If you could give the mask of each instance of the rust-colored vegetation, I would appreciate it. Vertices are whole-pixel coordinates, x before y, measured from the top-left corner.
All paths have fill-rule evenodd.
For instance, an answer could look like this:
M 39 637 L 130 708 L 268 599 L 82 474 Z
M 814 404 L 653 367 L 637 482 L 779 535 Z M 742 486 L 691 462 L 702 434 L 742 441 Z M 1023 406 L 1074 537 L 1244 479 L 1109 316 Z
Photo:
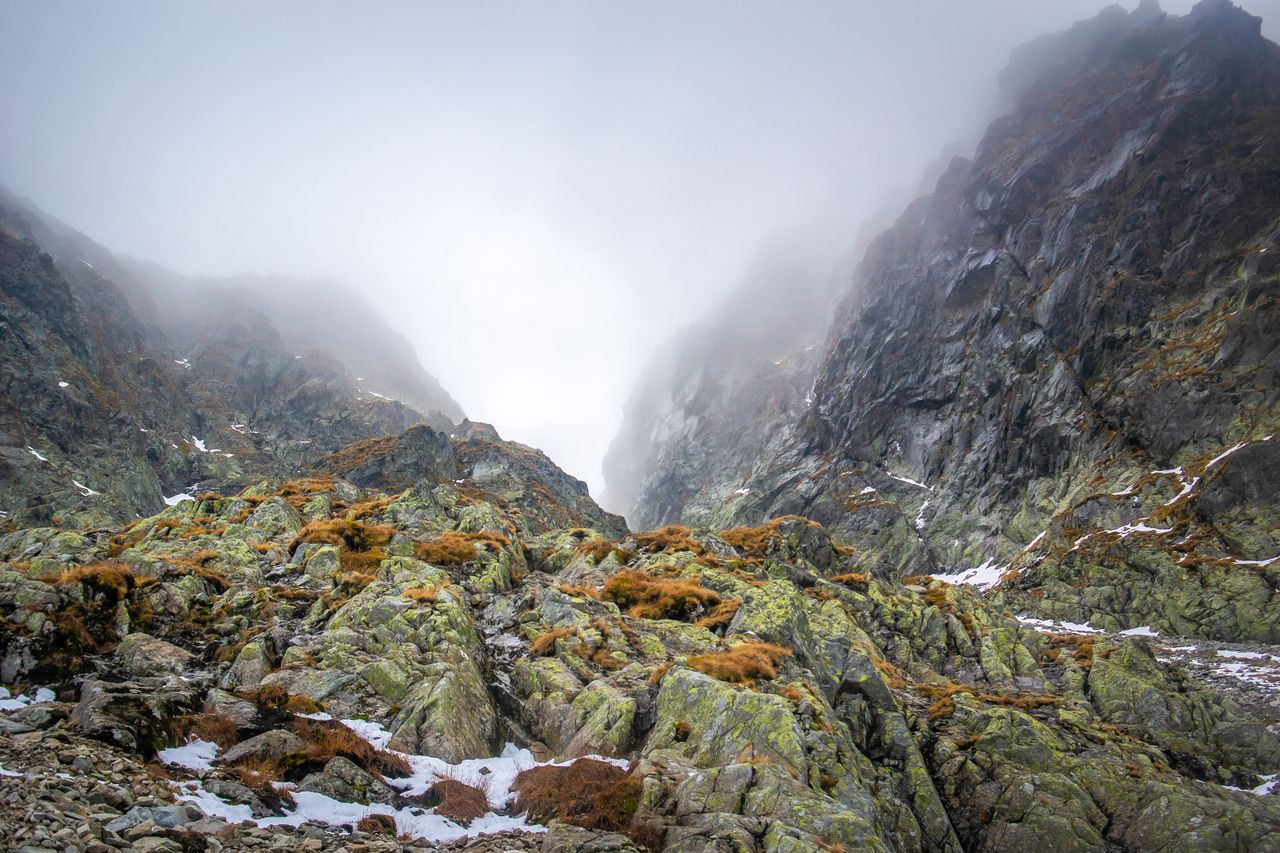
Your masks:
M 488 531 L 468 532 L 458 531 L 445 531 L 434 541 L 416 543 L 414 549 L 415 557 L 433 565 L 452 566 L 474 562 L 480 558 L 477 547 L 496 553 L 510 544 L 509 539 L 499 534 Z
M 771 679 L 776 677 L 781 660 L 792 654 L 789 649 L 774 644 L 759 642 L 745 642 L 728 651 L 694 656 L 687 659 L 689 667 L 719 680 L 728 682 L 749 684 L 759 679 Z
M 618 573 L 609 578 L 603 587 L 604 597 L 614 602 L 631 616 L 637 618 L 690 620 L 721 604 L 722 600 L 714 591 L 702 587 L 699 578 L 660 579 L 639 571 L 627 570 Z
M 586 828 L 626 832 L 631 828 L 643 787 L 641 779 L 627 770 L 596 759 L 582 758 L 565 767 L 543 766 L 520 772 L 513 785 L 517 809 L 527 812 L 531 819 L 544 823 L 555 820 Z
M 561 639 L 576 635 L 577 629 L 573 627 L 561 627 L 544 632 L 533 640 L 530 647 L 530 654 L 535 657 L 547 656 L 553 653 L 557 641 Z
M 668 525 L 656 530 L 634 534 L 637 545 L 641 551 L 653 553 L 673 553 L 681 551 L 688 551 L 698 555 L 705 553 L 705 549 L 693 539 L 690 528 L 678 525 Z

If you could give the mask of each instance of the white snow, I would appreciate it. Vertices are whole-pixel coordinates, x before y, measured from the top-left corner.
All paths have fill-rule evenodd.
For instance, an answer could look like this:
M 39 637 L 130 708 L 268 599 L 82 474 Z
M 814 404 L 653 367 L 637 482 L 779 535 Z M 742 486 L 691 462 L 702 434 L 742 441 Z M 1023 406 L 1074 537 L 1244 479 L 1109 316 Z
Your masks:
M 1270 654 L 1255 652 L 1224 649 L 1219 649 L 1215 651 L 1218 656 L 1237 659 L 1266 660 L 1273 659 Z
M 930 505 L 931 499 L 926 499 L 920 508 L 914 522 L 917 533 L 923 533 L 926 526 L 926 520 L 925 515 Z
M 203 440 L 198 438 L 193 435 L 191 438 L 191 442 L 200 452 L 210 452 Z
M 1217 463 L 1246 446 L 1247 442 L 1240 442 L 1230 448 L 1211 460 L 1207 463 L 1204 470 L 1206 471 Z
M 735 491 L 735 494 L 740 495 L 746 495 L 750 493 L 750 488 L 744 488 L 740 488 Z
M 952 584 L 959 584 L 977 586 L 985 591 L 994 586 L 1008 567 L 996 564 L 993 559 L 989 559 L 980 566 L 951 574 L 935 574 L 930 577 Z
M 247 425 L 243 424 L 231 424 L 230 427 L 231 429 L 245 435 Z
M 72 481 L 74 486 L 81 491 L 82 496 L 86 497 L 101 494 L 84 484 L 79 482 L 78 480 L 73 479 Z
M 186 490 L 170 496 L 162 496 L 163 502 L 169 506 L 175 506 L 183 501 L 194 500 L 193 494 L 196 488 L 194 484 Z
M 1032 627 L 1037 631 L 1053 633 L 1098 634 L 1103 632 L 1086 623 L 1077 623 L 1065 621 L 1046 620 L 1023 616 L 1016 616 L 1017 620 L 1021 623 Z
M 11 771 L 7 769 L 0 765 L 0 777 L 20 777 L 24 774 L 14 771 Z
M 392 398 L 375 392 L 370 391 L 366 393 L 368 393 L 372 396 L 385 400 L 392 400 Z
M 247 806 L 230 804 L 206 790 L 196 781 L 177 784 L 178 799 L 194 803 L 208 814 L 235 823 L 254 821 L 258 826 L 317 824 L 333 826 L 352 824 L 369 815 L 380 814 L 394 817 L 398 834 L 439 842 L 515 829 L 531 832 L 545 831 L 541 825 L 528 823 L 524 816 L 510 817 L 491 812 L 464 827 L 430 811 L 415 807 L 398 809 L 386 804 L 357 804 L 342 802 L 314 792 L 291 791 L 297 807 L 283 816 L 255 819 Z M 432 757 L 397 753 L 413 767 L 412 775 L 402 779 L 389 779 L 387 783 L 411 796 L 423 793 L 441 778 L 457 779 L 481 786 L 489 798 L 491 809 L 503 809 L 515 798 L 510 788 L 519 772 L 540 765 L 529 751 L 508 744 L 499 756 L 451 764 Z M 378 724 L 350 719 L 341 721 L 375 747 L 385 748 L 392 734 Z M 590 756 L 625 768 L 627 761 Z M 332 719 L 326 714 L 302 715 L 314 719 Z
M 1263 567 L 1269 566 L 1279 560 L 1280 560 L 1280 556 L 1276 556 L 1265 560 L 1235 560 L 1236 565 L 1244 566 Z
M 1046 537 L 1048 530 L 1042 532 L 1038 535 L 1026 546 L 1022 550 L 1024 553 L 1030 551 Z
M 1163 506 L 1170 506 L 1176 503 L 1184 497 L 1190 494 L 1199 482 L 1200 477 L 1193 477 L 1188 481 L 1184 479 L 1182 482 L 1183 487 L 1181 492 L 1173 498 L 1166 502 Z
M 20 695 L 13 697 L 7 688 L 0 687 L 0 711 L 14 711 L 32 704 L 50 702 L 56 699 L 56 695 L 52 690 L 42 687 L 36 689 L 33 696 Z
M 174 359 L 175 363 L 187 369 L 191 368 L 188 358 L 184 358 L 180 359 Z
M 64 389 L 68 387 L 69 387 L 69 383 L 65 381 L 60 381 L 57 383 L 59 388 L 63 388 Z
M 1157 632 L 1153 630 L 1150 626 L 1141 626 L 1119 632 L 1120 636 L 1138 636 L 1155 637 L 1159 636 Z
M 195 739 L 183 746 L 167 748 L 157 752 L 157 757 L 164 763 L 182 767 L 196 771 L 202 771 L 211 769 L 212 761 L 216 758 L 218 751 L 217 745 L 200 739 Z
M 1111 493 L 1111 496 L 1122 497 L 1134 494 L 1135 486 L 1131 484 L 1121 491 Z
M 886 471 L 885 473 L 890 477 L 894 479 L 926 490 L 931 492 L 933 491 L 932 487 L 918 481 Z
M 877 491 L 874 487 L 868 486 L 859 491 L 859 495 L 866 495 L 874 493 Z
M 40 461 L 45 462 L 49 462 L 48 458 L 44 456 L 29 445 L 25 449 L 32 455 Z

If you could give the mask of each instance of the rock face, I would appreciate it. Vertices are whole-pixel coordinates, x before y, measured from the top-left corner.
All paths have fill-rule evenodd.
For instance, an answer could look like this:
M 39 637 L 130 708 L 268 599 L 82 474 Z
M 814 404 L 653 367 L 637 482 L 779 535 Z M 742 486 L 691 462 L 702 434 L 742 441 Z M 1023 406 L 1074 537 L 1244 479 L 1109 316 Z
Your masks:
M 0 521 L 71 526 L 129 519 L 158 510 L 163 497 L 207 487 L 242 487 L 266 476 L 286 476 L 306 470 L 317 458 L 359 440 L 400 432 L 419 422 L 447 429 L 463 415 L 457 405 L 418 364 L 406 342 L 384 326 L 356 296 L 332 284 L 276 282 L 274 296 L 258 297 L 242 282 L 188 280 L 146 264 L 124 260 L 18 198 L 0 190 L 0 375 L 6 388 L 0 418 Z M 312 298 L 301 308 L 299 292 L 314 286 Z M 350 324 L 348 334 L 335 333 L 336 317 Z
M 793 511 L 827 523 L 838 540 L 863 552 L 868 570 L 914 574 L 986 568 L 989 582 L 1012 568 L 1009 596 L 1025 607 L 1117 628 L 1146 624 L 1215 638 L 1275 641 L 1276 499 L 1261 473 L 1247 486 L 1243 470 L 1270 458 L 1277 422 L 1280 253 L 1278 217 L 1280 50 L 1260 36 L 1259 21 L 1228 3 L 1205 0 L 1185 17 L 1165 16 L 1149 4 L 1131 14 L 1115 9 L 1019 52 L 1006 75 L 1015 107 L 990 126 L 972 160 L 955 159 L 930 196 L 918 199 L 870 247 L 830 328 L 808 397 L 799 396 L 811 372 L 800 359 L 793 374 L 743 364 L 752 376 L 708 395 L 700 369 L 687 365 L 675 407 L 644 476 L 632 515 L 648 522 L 753 523 Z M 750 436 L 736 465 L 698 463 L 702 449 L 727 446 L 738 432 Z
M 1056 850 L 1268 849 L 1280 843 L 1280 805 L 1263 778 L 1280 772 L 1280 744 L 1259 701 L 1240 704 L 1165 659 L 1170 651 L 1141 638 L 1033 629 L 1007 616 L 977 594 L 938 580 L 905 583 L 860 572 L 862 558 L 813 521 L 789 516 L 757 528 L 610 533 L 587 525 L 614 521 L 601 511 L 569 516 L 569 528 L 550 529 L 518 498 L 433 478 L 442 459 L 506 489 L 540 467 L 517 446 L 509 463 L 491 429 L 474 427 L 466 437 L 427 435 L 386 442 L 354 469 L 396 478 L 424 469 L 428 477 L 397 493 L 327 475 L 185 502 L 127 527 L 82 531 L 27 530 L 0 538 L 0 614 L 13 629 L 0 637 L 11 680 L 38 679 L 80 699 L 72 712 L 53 700 L 23 705 L 12 718 L 21 748 L 0 744 L 3 766 L 56 779 L 56 769 L 29 765 L 26 750 L 46 736 L 62 747 L 90 737 L 122 750 L 131 769 L 157 754 L 177 776 L 169 790 L 208 810 L 219 802 L 256 821 L 292 813 L 291 800 L 263 779 L 293 782 L 292 798 L 323 795 L 363 814 L 376 807 L 410 821 L 437 804 L 407 776 L 427 766 L 462 775 L 515 742 L 543 761 L 607 755 L 628 764 L 598 797 L 620 797 L 618 808 L 576 818 L 584 827 L 556 825 L 542 849 L 796 851 L 834 848 L 897 851 L 995 851 L 1037 845 Z M 123 814 L 103 813 L 102 832 L 181 832 L 239 838 L 255 827 L 199 817 L 169 828 L 145 809 L 168 808 L 162 800 Z M 554 495 L 560 483 L 535 479 L 524 486 Z M 485 469 L 466 461 L 481 440 Z M 182 756 L 208 748 L 203 765 Z M 185 751 L 159 752 L 198 737 Z M 401 832 L 436 824 L 398 823 Z
M 0 818 L 23 849 L 186 849 L 662 851 L 1183 851 L 1280 849 L 1280 737 L 1276 734 L 1277 612 L 1279 448 L 1275 440 L 1275 240 L 1280 61 L 1251 18 L 1225 3 L 1203 3 L 1187 18 L 1111 11 L 1018 57 L 1019 106 L 873 245 L 824 348 L 774 353 L 724 333 L 688 367 L 675 352 L 676 398 L 622 439 L 614 462 L 652 520 L 683 515 L 703 523 L 632 532 L 538 450 L 504 440 L 492 425 L 428 416 L 360 389 L 339 349 L 301 355 L 285 326 L 223 294 L 176 326 L 133 266 L 69 253 L 82 239 L 8 203 L 0 210 L 0 377 L 19 393 L 0 404 L 3 519 L 0 543 Z M 201 492 L 161 509 L 161 491 L 190 477 Z M 778 319 L 784 340 L 805 341 L 805 318 Z M 1174 645 L 1140 622 L 1203 639 Z M 153 333 L 181 327 L 183 350 Z

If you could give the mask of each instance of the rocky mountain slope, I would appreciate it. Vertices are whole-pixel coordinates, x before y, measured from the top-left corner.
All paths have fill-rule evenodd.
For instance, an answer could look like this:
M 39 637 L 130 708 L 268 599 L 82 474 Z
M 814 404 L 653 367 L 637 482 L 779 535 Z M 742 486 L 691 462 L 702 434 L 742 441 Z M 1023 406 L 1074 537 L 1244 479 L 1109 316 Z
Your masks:
M 825 344 L 808 349 L 814 317 L 766 307 L 775 348 L 754 321 L 712 330 L 673 349 L 662 379 L 678 385 L 617 443 L 613 464 L 650 518 L 697 521 L 635 532 L 538 450 L 504 440 L 492 426 L 421 413 L 364 383 L 341 345 L 298 351 L 297 329 L 238 286 L 182 281 L 195 312 L 162 303 L 161 271 L 116 259 L 10 200 L 0 207 L 0 509 L 0 844 L 26 851 L 401 850 L 798 853 L 812 851 L 1199 851 L 1280 849 L 1280 664 L 1273 599 L 1277 562 L 1274 347 L 1275 126 L 1280 61 L 1252 19 L 1225 3 L 1204 3 L 1188 18 L 1110 11 L 1022 54 L 1023 100 L 990 131 L 973 162 L 960 161 L 873 246 Z M 744 295 L 794 274 L 770 266 Z
M 419 422 L 447 430 L 463 415 L 457 405 L 419 365 L 407 343 L 380 323 L 364 303 L 334 285 L 317 291 L 304 311 L 294 284 L 261 296 L 245 283 L 187 280 L 147 264 L 123 259 L 21 200 L 5 193 L 0 199 L 0 298 L 3 302 L 0 366 L 6 391 L 0 404 L 0 511 L 10 523 L 79 525 L 131 519 L 163 507 L 162 498 L 206 486 L 240 487 L 268 475 L 286 476 L 305 471 L 313 461 L 354 441 L 398 433 Z M 346 317 L 354 326 L 345 336 L 337 331 L 337 317 Z
M 758 528 L 695 533 L 679 526 L 630 535 L 585 503 L 512 500 L 499 481 L 527 474 L 525 459 L 499 466 L 485 435 L 470 434 L 463 449 L 424 426 L 397 440 L 334 455 L 320 477 L 199 497 L 123 527 L 87 531 L 25 530 L 0 538 L 0 609 L 5 617 L 0 677 L 19 698 L 0 701 L 0 801 L 16 843 L 48 848 L 181 850 L 267 847 L 580 851 L 1010 850 L 1185 850 L 1268 849 L 1280 843 L 1280 807 L 1269 780 L 1280 771 L 1280 739 L 1248 708 L 1191 676 L 1146 639 L 1021 624 L 957 585 L 876 578 L 814 522 L 790 516 Z
M 631 516 L 648 522 L 753 523 L 792 511 L 821 521 L 885 575 L 933 573 L 990 586 L 1002 578 L 1007 598 L 1045 614 L 1115 629 L 1150 624 L 1178 633 L 1275 642 L 1279 544 L 1275 482 L 1280 315 L 1277 311 L 1280 160 L 1280 50 L 1261 36 L 1259 21 L 1226 2 L 1206 0 L 1185 17 L 1166 16 L 1150 3 L 1129 14 L 1117 8 L 1018 52 L 1005 77 L 1017 105 L 988 129 L 972 160 L 956 159 L 930 195 L 916 201 L 871 246 L 822 346 L 811 392 L 801 397 L 811 367 L 742 365 L 748 376 L 718 395 L 703 395 L 693 366 L 666 422 L 688 426 L 661 435 Z M 725 446 L 739 433 L 762 436 L 734 466 L 706 463 L 676 446 Z M 760 390 L 790 384 L 761 407 Z

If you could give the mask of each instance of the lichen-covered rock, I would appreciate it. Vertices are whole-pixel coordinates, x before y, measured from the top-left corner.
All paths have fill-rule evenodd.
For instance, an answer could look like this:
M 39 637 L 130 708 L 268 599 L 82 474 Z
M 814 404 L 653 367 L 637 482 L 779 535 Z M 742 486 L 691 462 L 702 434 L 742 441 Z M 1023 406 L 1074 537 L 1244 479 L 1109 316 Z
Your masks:
M 127 635 L 121 642 L 117 650 L 117 654 L 123 669 L 130 675 L 136 677 L 178 675 L 191 668 L 195 660 L 195 655 L 173 644 L 139 632 Z
M 322 794 L 336 800 L 345 802 L 389 804 L 395 802 L 396 792 L 377 777 L 345 758 L 339 756 L 328 760 L 322 772 L 309 774 L 298 785 L 298 790 Z

